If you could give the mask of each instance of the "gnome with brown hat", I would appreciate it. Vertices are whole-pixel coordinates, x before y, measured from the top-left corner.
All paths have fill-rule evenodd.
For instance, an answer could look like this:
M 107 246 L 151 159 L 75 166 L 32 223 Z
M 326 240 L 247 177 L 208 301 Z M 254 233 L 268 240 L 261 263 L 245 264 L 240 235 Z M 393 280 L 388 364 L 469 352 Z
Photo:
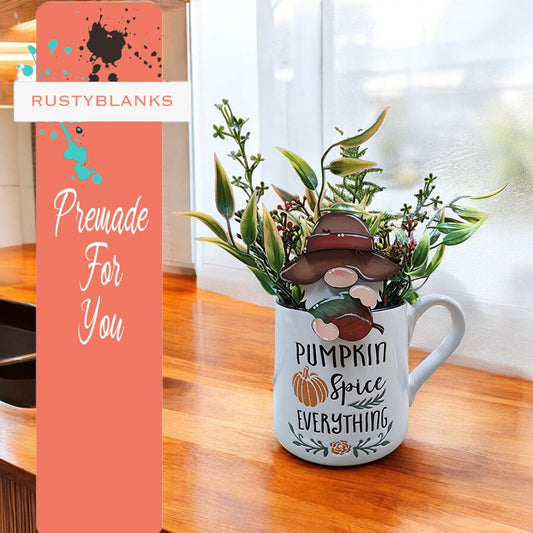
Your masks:
M 304 285 L 308 311 L 315 317 L 312 323 L 312 328 L 318 336 L 325 340 L 334 340 L 338 338 L 349 341 L 355 341 L 364 338 L 374 327 L 383 333 L 383 328 L 373 322 L 371 308 L 375 306 L 378 300 L 378 292 L 382 282 L 398 272 L 399 266 L 374 252 L 374 242 L 364 222 L 353 214 L 331 212 L 322 216 L 307 239 L 304 251 L 301 255 L 283 268 L 281 272 L 282 279 L 293 284 Z

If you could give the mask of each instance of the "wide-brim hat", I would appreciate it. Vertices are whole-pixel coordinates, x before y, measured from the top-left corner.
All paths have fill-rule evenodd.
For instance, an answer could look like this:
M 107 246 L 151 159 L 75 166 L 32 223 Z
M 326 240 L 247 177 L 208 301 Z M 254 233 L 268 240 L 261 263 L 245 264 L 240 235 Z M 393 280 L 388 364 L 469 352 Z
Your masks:
M 354 269 L 360 278 L 366 281 L 382 281 L 390 277 L 398 272 L 399 266 L 374 252 L 374 240 L 370 235 L 367 227 L 361 219 L 352 214 L 331 212 L 323 215 L 314 227 L 311 234 L 306 240 L 304 252 L 297 258 L 283 268 L 280 273 L 282 279 L 291 283 L 305 285 L 318 281 L 331 268 L 345 266 Z

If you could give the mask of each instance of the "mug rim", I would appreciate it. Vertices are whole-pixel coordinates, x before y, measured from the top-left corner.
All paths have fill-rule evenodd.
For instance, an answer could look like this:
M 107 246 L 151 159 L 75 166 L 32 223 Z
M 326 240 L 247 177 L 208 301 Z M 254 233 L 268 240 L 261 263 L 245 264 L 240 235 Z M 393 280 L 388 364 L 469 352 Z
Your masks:
M 410 304 L 404 300 L 402 303 L 394 306 L 377 309 L 371 309 L 372 314 L 386 311 L 390 311 L 401 308 Z M 276 307 L 278 307 L 294 311 L 305 312 L 309 313 L 308 309 L 290 307 L 280 302 L 277 297 L 275 303 Z

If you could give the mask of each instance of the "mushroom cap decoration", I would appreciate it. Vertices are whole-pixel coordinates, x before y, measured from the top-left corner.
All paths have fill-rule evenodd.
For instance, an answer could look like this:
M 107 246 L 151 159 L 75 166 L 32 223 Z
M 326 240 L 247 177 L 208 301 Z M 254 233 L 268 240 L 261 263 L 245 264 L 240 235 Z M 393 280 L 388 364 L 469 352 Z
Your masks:
M 374 252 L 374 239 L 370 236 L 367 226 L 359 217 L 348 213 L 330 212 L 321 217 L 306 240 L 305 248 L 302 254 L 283 268 L 280 273 L 282 280 L 296 284 L 307 285 L 316 282 L 331 268 L 342 266 L 355 270 L 361 279 L 367 281 L 382 281 L 396 274 L 399 270 L 399 266 Z

